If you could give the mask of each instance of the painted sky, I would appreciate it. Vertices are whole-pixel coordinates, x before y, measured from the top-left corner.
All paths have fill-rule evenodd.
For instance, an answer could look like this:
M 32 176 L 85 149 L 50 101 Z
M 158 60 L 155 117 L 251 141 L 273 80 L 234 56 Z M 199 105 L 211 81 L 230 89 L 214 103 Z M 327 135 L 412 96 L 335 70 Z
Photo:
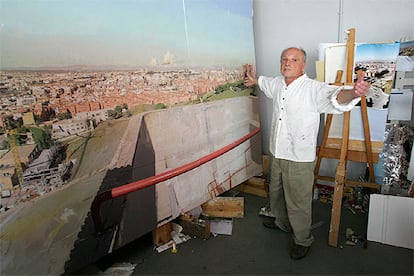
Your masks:
M 355 54 L 355 58 L 356 62 L 373 61 L 393 61 L 395 62 L 399 53 L 400 45 L 399 43 L 381 43 L 377 44 L 361 44 L 357 45 Z
M 245 63 L 254 63 L 254 51 L 252 17 L 252 0 L 74 0 L 0 0 L 0 64 L 1 68 L 71 66 L 77 65 L 92 66 L 133 66 L 164 65 L 181 66 L 235 66 Z

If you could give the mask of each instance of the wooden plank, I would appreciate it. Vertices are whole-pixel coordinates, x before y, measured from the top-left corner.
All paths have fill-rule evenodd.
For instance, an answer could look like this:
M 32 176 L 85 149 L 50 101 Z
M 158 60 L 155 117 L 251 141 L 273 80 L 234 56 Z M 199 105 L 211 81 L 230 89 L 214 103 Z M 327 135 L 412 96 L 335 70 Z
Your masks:
M 348 146 L 348 150 L 364 152 L 366 152 L 366 150 L 365 141 L 361 140 L 354 140 L 350 139 L 349 142 Z M 327 138 L 326 147 L 329 148 L 336 149 L 340 149 L 341 147 L 342 139 L 340 138 L 335 138 L 329 137 L 331 138 Z M 372 152 L 378 153 L 382 152 L 384 145 L 385 144 L 381 141 L 371 141 L 371 144 Z
M 266 180 L 263 178 L 255 177 L 251 177 L 245 182 L 247 185 L 263 189 L 265 190 L 266 188 Z
M 250 186 L 246 184 L 241 184 L 237 186 L 236 189 L 241 192 L 258 196 L 263 197 L 268 197 L 268 195 L 267 191 L 260 188 Z
M 345 179 L 344 185 L 345 184 L 346 186 L 357 187 L 365 187 L 373 189 L 380 189 L 381 187 L 381 185 L 377 183 L 371 182 L 364 182 Z M 334 177 L 327 176 L 323 176 L 319 175 L 318 177 L 317 175 L 317 179 L 327 181 L 332 182 L 336 181 Z
M 373 189 L 380 189 L 381 187 L 381 185 L 377 183 L 373 182 L 365 182 L 349 180 L 345 180 L 345 184 L 349 186 L 358 187 L 365 187 Z
M 268 195 L 268 189 L 266 181 L 266 179 L 257 177 L 253 177 L 242 183 L 235 188 L 239 191 L 250 194 L 256 195 L 262 197 L 267 197 Z
M 169 222 L 167 223 L 162 225 L 152 231 L 153 243 L 155 246 L 159 246 L 164 244 L 171 240 L 171 236 L 172 226 L 171 222 Z
M 201 205 L 202 210 L 205 215 L 213 217 L 228 218 L 244 218 L 244 197 L 216 197 Z
M 365 152 L 350 150 L 348 150 L 347 155 L 347 159 L 351 161 L 360 162 L 367 162 L 367 155 Z M 325 147 L 322 154 L 319 152 L 322 152 L 318 150 L 318 156 L 320 155 L 321 158 L 339 159 L 340 155 L 340 149 L 326 148 Z M 374 163 L 378 163 L 379 157 L 379 153 L 373 153 L 371 154 L 372 162 Z

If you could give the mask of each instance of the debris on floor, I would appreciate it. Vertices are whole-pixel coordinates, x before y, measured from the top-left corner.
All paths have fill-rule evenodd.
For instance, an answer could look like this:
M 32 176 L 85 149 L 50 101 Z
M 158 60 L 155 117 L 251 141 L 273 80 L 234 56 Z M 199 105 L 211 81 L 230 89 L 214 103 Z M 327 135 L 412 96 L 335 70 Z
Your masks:
M 195 217 L 191 215 L 187 214 L 183 214 L 185 215 L 181 215 L 177 220 L 177 222 L 183 229 L 183 233 L 184 233 L 193 237 L 196 237 L 204 239 L 208 239 L 210 236 L 210 223 L 205 221 L 205 220 L 199 218 L 199 216 Z
M 171 222 L 169 222 L 162 225 L 161 225 L 152 231 L 153 244 L 157 247 L 166 243 L 170 240 L 171 240 L 171 233 L 173 230 L 173 226 Z
M 171 232 L 171 240 L 170 240 L 166 243 L 160 246 L 156 247 L 157 252 L 159 253 L 171 248 L 174 254 L 175 253 L 177 252 L 177 245 L 187 241 L 191 239 L 192 238 L 188 235 L 182 233 L 183 227 L 175 223 L 172 223 L 172 227 L 173 229 Z
M 351 228 L 347 228 L 346 231 L 346 244 L 349 245 L 356 245 L 358 241 L 357 238 L 354 234 L 353 230 Z
M 346 245 L 354 246 L 359 242 L 363 242 L 364 246 L 365 249 L 366 247 L 366 240 L 362 235 L 358 235 L 354 233 L 354 231 L 350 228 L 346 228 Z
M 108 275 L 127 276 L 132 275 L 136 266 L 136 264 L 128 263 L 114 263 L 111 267 L 107 268 L 101 275 Z
M 217 197 L 201 205 L 202 209 L 201 218 L 210 224 L 210 231 L 213 236 L 222 235 L 232 235 L 233 225 L 233 218 L 244 218 L 244 197 Z
M 332 202 L 333 192 L 327 187 L 329 186 L 321 186 L 323 187 L 319 188 L 319 201 L 323 203 L 328 203 Z
M 358 213 L 362 213 L 364 214 L 368 212 L 369 200 L 370 191 L 368 188 L 358 187 L 344 187 L 344 196 L 345 200 L 344 207 L 349 210 L 352 214 L 356 215 Z
M 244 214 L 244 198 L 231 196 L 227 197 L 222 196 L 214 198 L 201 205 L 200 207 L 183 214 L 175 221 L 183 227 L 183 233 L 195 237 L 206 239 L 208 239 L 211 235 L 216 236 L 220 234 L 225 235 L 232 235 L 233 225 L 233 218 L 243 218 Z
M 174 241 L 171 251 L 173 253 L 177 253 L 178 251 L 177 246 L 176 248 L 176 244 Z

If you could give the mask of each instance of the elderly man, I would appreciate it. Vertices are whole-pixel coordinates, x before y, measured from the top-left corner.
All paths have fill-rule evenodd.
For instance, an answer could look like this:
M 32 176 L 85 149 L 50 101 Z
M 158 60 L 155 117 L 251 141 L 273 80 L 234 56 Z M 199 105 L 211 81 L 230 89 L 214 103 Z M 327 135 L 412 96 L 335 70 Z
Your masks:
M 272 78 L 261 76 L 257 78 L 251 65 L 245 66 L 246 71 L 244 84 L 249 87 L 257 85 L 264 94 L 273 101 L 273 110 L 270 139 L 270 152 L 272 156 L 271 164 L 271 174 L 269 188 L 269 193 L 271 212 L 275 216 L 274 220 L 264 222 L 265 227 L 278 228 L 285 232 L 292 232 L 294 242 L 289 255 L 293 259 L 300 259 L 306 256 L 314 239 L 311 233 L 313 171 L 316 154 L 317 138 L 321 113 L 327 113 L 338 114 L 350 110 L 360 101 L 360 97 L 367 94 L 370 86 L 368 82 L 364 81 L 364 74 L 360 75 L 353 88 L 336 87 L 308 78 L 304 71 L 306 64 L 306 53 L 302 48 L 290 47 L 282 52 L 280 60 L 280 71 L 282 76 Z

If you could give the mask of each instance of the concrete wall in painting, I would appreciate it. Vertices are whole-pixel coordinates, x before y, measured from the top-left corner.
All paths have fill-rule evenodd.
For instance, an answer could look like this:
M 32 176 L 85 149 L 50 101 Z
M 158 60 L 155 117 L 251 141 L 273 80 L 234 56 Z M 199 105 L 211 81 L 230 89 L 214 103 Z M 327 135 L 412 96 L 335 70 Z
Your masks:
M 157 174 L 182 166 L 218 150 L 230 144 L 244 136 L 259 126 L 258 107 L 258 99 L 254 97 L 240 97 L 197 105 L 187 106 L 149 113 L 143 117 L 155 151 L 155 170 Z M 220 157 L 206 164 L 157 186 L 157 198 L 158 222 L 170 218 L 175 218 L 178 214 L 192 209 L 214 197 L 234 187 L 252 176 L 260 174 L 262 170 L 261 163 L 261 147 L 260 134 L 251 139 Z

